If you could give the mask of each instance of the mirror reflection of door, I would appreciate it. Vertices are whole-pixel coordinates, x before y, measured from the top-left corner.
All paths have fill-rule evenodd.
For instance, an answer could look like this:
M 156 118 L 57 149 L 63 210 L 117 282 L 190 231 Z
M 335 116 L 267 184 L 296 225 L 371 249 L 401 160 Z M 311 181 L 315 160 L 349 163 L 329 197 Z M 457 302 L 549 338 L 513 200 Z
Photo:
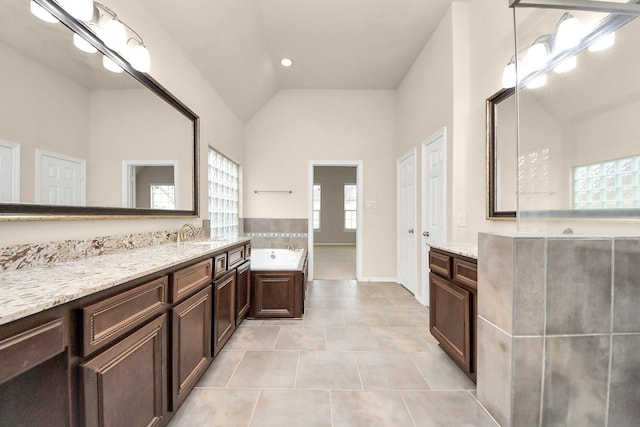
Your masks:
M 86 206 L 86 160 L 48 151 L 36 149 L 36 203 L 48 205 L 82 206 Z
M 170 161 L 164 162 L 124 161 L 124 176 L 123 197 L 124 207 L 154 209 L 175 209 L 177 202 L 177 162 Z
M 12 142 L 0 140 L 0 202 L 7 203 L 15 203 L 19 202 L 20 194 L 20 145 Z

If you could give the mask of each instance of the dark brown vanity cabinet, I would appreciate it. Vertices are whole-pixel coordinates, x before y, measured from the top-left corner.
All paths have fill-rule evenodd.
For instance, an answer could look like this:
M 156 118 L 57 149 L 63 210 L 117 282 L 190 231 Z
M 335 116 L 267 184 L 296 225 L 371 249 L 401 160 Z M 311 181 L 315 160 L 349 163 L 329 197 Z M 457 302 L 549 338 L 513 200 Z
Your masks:
M 430 330 L 432 334 L 439 342 L 441 348 L 452 358 L 475 383 L 476 377 L 476 326 L 477 304 L 477 260 L 460 256 L 456 254 L 431 248 L 429 255 L 429 265 L 431 270 L 429 274 L 430 290 Z
M 248 261 L 237 268 L 236 291 L 236 313 L 235 322 L 237 327 L 248 313 L 250 308 L 250 297 L 251 293 L 250 284 L 250 261 Z
M 155 426 L 161 423 L 167 411 L 167 396 L 166 389 L 168 368 L 167 363 L 167 315 L 163 314 L 98 355 L 89 359 L 80 365 L 84 407 L 83 426 Z
M 213 356 L 216 356 L 235 330 L 236 308 L 236 271 L 235 269 L 228 272 L 213 283 L 214 301 L 213 330 Z

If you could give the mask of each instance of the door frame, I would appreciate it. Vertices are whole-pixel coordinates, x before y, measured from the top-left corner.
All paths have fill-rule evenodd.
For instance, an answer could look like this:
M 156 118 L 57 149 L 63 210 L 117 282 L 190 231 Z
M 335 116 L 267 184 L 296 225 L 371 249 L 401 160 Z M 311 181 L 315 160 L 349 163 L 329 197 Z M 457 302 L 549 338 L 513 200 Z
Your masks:
M 396 226 L 397 236 L 397 268 L 396 275 L 399 282 L 401 278 L 400 271 L 400 249 L 401 239 L 405 232 L 400 230 L 400 210 L 405 207 L 400 206 L 400 164 L 406 160 L 413 156 L 414 160 L 413 188 L 414 210 L 412 213 L 414 222 L 414 230 L 418 231 L 417 196 L 417 160 L 417 148 L 413 146 L 413 148 L 396 160 L 396 175 L 397 179 L 396 192 L 397 222 Z M 415 295 L 418 294 L 418 259 L 415 258 L 413 273 L 416 282 L 415 285 Z M 419 240 L 416 235 L 415 241 L 414 256 L 418 258 L 418 242 Z
M 11 192 L 11 198 L 10 202 L 15 203 L 20 203 L 20 191 L 21 187 L 20 172 L 20 160 L 21 148 L 20 144 L 5 140 L 0 139 L 0 145 L 11 150 L 12 161 Z
M 86 160 L 54 152 L 36 148 L 35 152 L 36 170 L 35 197 L 36 203 L 43 203 L 42 198 L 43 197 L 41 183 L 42 175 L 41 177 L 42 158 L 46 156 L 70 162 L 76 163 L 79 165 L 81 172 L 81 191 L 80 204 L 77 206 L 86 206 Z
M 174 197 L 176 209 L 179 205 L 179 183 L 178 179 L 179 175 L 178 170 L 178 160 L 122 160 L 122 208 L 132 207 L 135 196 L 136 189 L 135 186 L 135 179 L 132 181 L 128 179 L 134 167 L 141 166 L 173 166 L 174 174 Z
M 422 163 L 421 168 L 421 222 L 423 233 L 427 229 L 427 189 L 425 184 L 427 177 L 427 147 L 431 144 L 436 142 L 442 139 L 444 148 L 443 171 L 444 194 L 447 195 L 448 180 L 447 153 L 448 148 L 447 133 L 447 128 L 443 127 L 421 142 L 421 159 Z M 421 242 L 422 254 L 421 258 L 422 276 L 421 284 L 422 288 L 421 296 L 423 299 L 422 303 L 429 307 L 429 282 L 428 265 L 429 267 L 428 257 L 429 247 L 423 234 Z M 443 213 L 442 221 L 443 220 L 444 240 L 446 243 L 447 237 L 447 212 L 448 200 L 444 200 Z
M 313 208 L 313 198 L 314 168 L 317 166 L 335 166 L 356 167 L 356 181 L 358 198 L 357 201 L 357 209 L 356 250 L 356 280 L 362 280 L 363 248 L 362 242 L 364 225 L 363 222 L 363 194 L 363 160 L 310 160 L 308 168 L 308 268 L 308 280 L 313 280 L 314 250 Z

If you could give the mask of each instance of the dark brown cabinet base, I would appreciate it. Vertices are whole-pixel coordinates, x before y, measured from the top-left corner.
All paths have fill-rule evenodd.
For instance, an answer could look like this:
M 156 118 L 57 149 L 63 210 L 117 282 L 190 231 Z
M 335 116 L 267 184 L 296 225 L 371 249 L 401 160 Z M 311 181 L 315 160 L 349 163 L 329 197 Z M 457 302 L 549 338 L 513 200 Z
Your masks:
M 214 299 L 213 332 L 213 356 L 216 356 L 235 330 L 236 307 L 236 271 L 232 270 L 218 280 L 213 283 Z
M 429 265 L 431 270 L 429 274 L 430 292 L 430 332 L 439 341 L 440 346 L 463 371 L 475 382 L 476 378 L 476 326 L 477 304 L 477 262 L 473 259 L 462 257 L 452 253 L 431 249 L 429 256 Z
M 300 318 L 302 315 L 303 302 L 304 294 L 303 296 L 302 272 L 255 272 L 251 271 L 251 285 L 252 299 L 251 304 L 250 317 L 257 318 Z

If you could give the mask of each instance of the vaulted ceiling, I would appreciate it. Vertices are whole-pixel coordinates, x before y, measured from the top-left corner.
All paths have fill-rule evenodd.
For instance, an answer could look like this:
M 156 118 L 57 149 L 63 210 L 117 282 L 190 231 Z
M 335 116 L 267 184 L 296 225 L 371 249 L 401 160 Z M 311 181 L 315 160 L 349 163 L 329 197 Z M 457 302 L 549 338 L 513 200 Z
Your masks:
M 174 0 L 144 0 L 149 8 L 229 106 L 244 121 L 248 120 L 281 89 L 289 88 L 306 89 L 396 89 L 453 0 L 191 0 L 187 2 Z M 292 58 L 295 64 L 289 68 L 281 67 L 279 60 L 284 57 Z

